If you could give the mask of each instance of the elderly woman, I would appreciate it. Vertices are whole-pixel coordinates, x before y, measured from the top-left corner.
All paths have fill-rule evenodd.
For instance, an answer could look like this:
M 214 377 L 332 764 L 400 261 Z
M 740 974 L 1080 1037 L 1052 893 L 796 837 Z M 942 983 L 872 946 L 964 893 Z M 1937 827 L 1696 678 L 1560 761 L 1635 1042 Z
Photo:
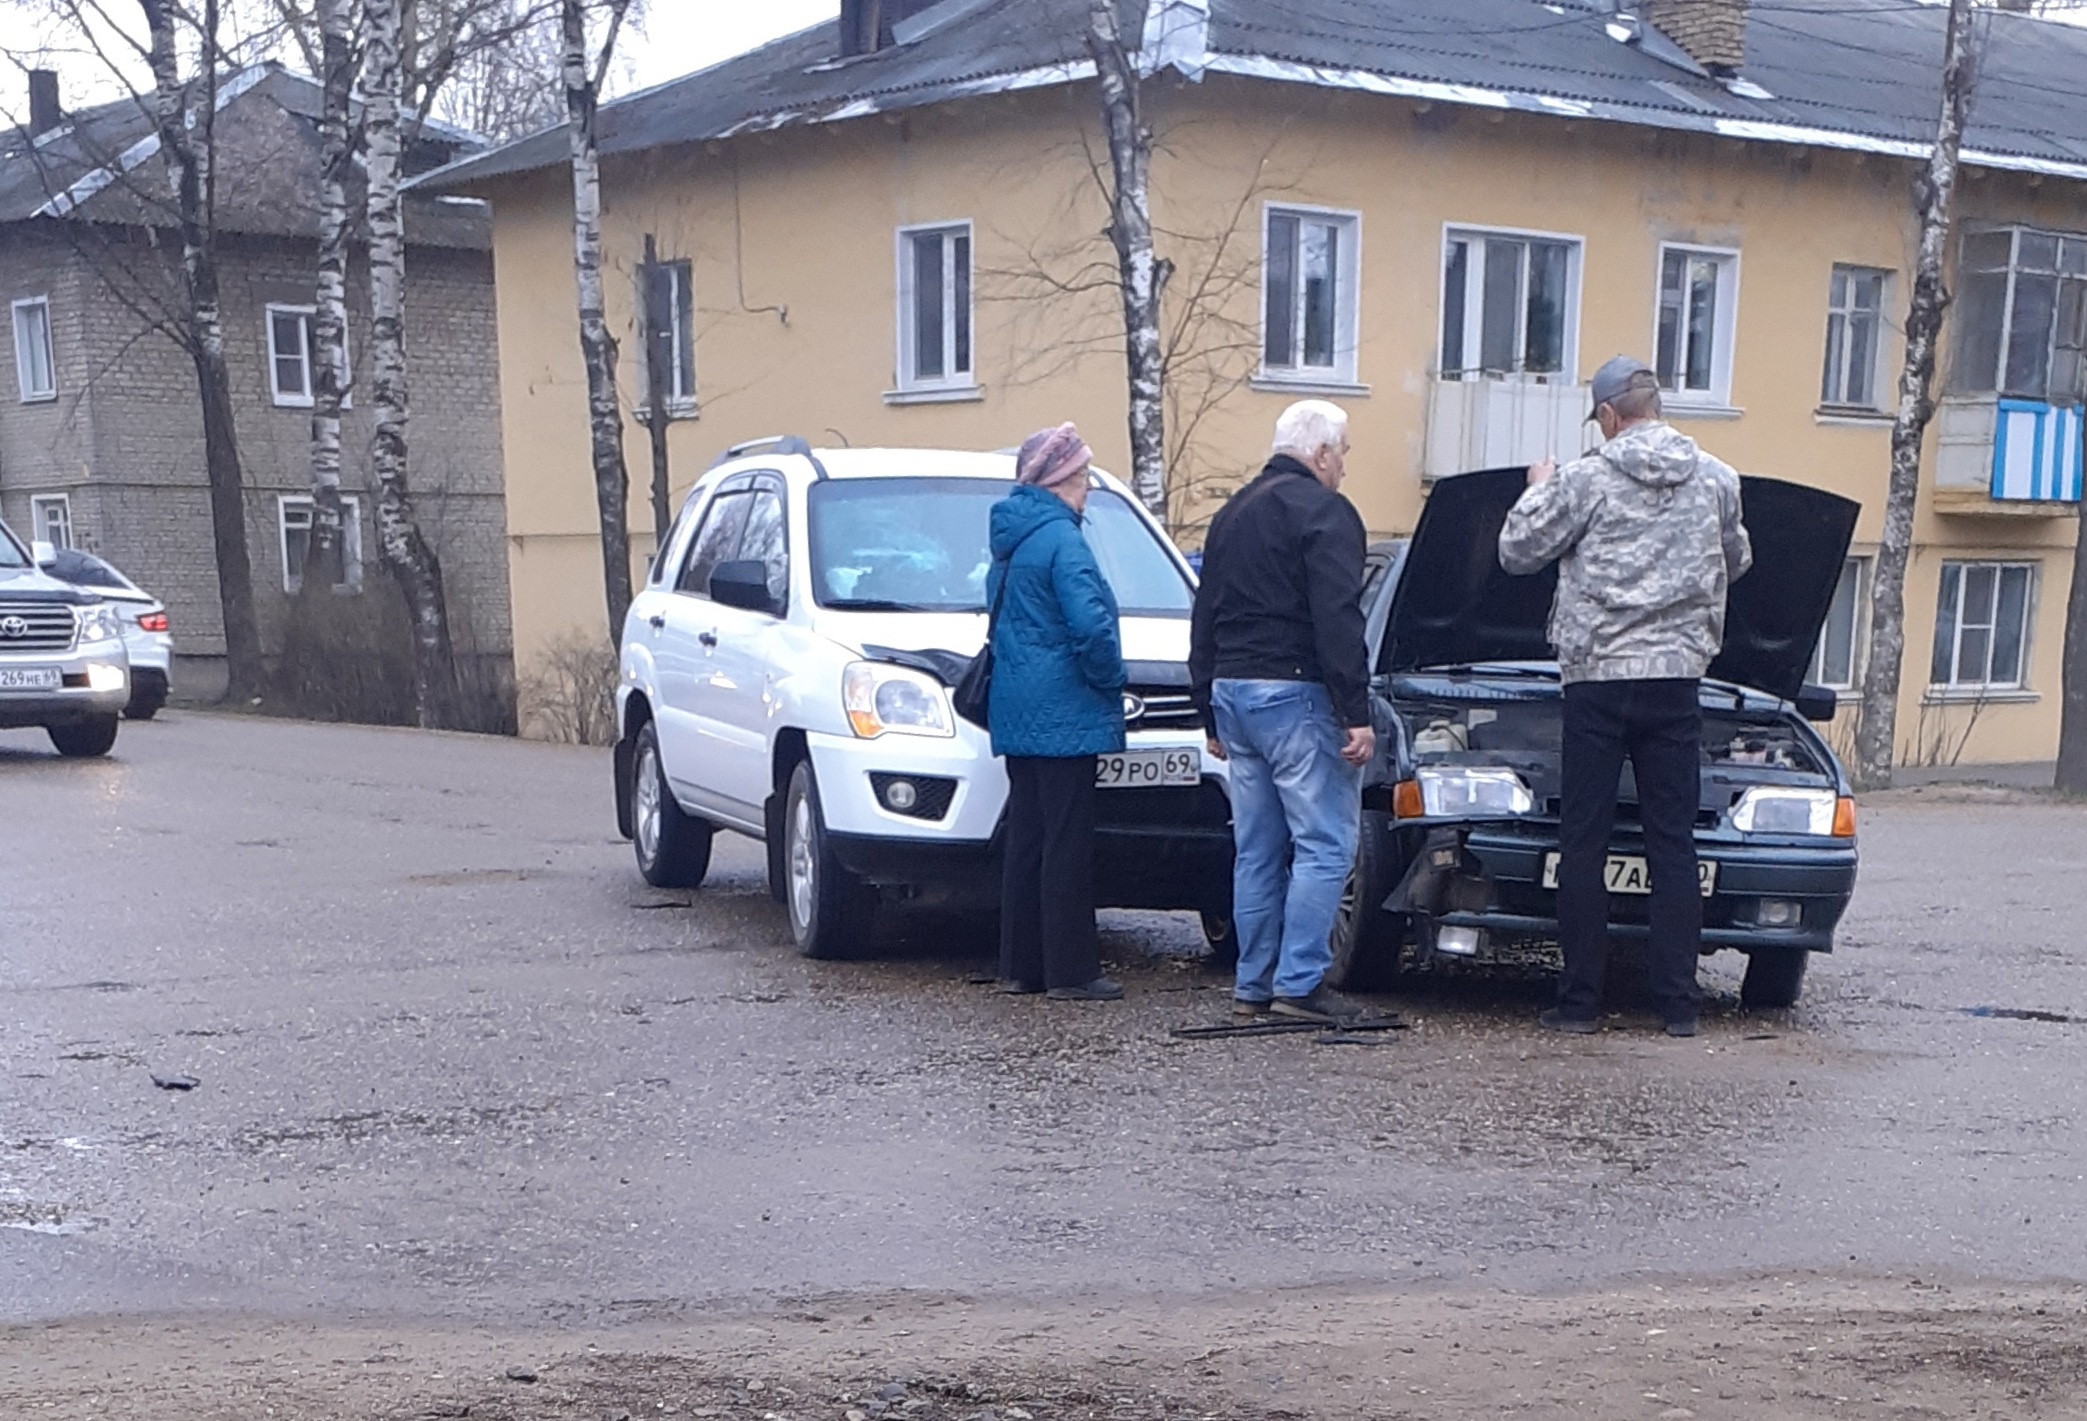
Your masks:
M 1092 453 L 1071 423 L 1035 433 L 1020 446 L 1016 489 L 992 509 L 988 597 L 998 609 L 991 632 L 994 658 L 988 716 L 994 752 L 1005 757 L 1009 783 L 1002 908 L 1001 975 L 1006 991 L 1072 1001 L 1117 1000 L 1124 989 L 1101 974 L 1094 910 L 1093 867 L 1097 755 L 1125 749 L 1122 695 L 1127 677 L 1120 650 L 1117 603 L 1081 531 Z

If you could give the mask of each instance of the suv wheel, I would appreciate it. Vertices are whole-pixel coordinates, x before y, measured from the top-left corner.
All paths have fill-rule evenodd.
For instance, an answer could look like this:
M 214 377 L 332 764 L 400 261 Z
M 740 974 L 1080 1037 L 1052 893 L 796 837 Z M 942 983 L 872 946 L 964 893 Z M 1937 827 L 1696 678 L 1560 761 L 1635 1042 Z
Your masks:
M 711 825 L 686 813 L 675 799 L 664 775 L 655 726 L 649 723 L 640 730 L 633 759 L 631 795 L 633 842 L 640 875 L 652 886 L 667 888 L 694 888 L 702 886 L 710 862 L 714 832 Z
M 1786 1008 L 1794 1006 L 1800 997 L 1810 953 L 1804 950 L 1779 948 L 1775 949 L 1758 949 L 1750 953 L 1742 984 L 1741 1001 L 1744 1006 L 1755 1008 Z
M 66 724 L 47 727 L 47 733 L 53 745 L 61 756 L 72 758 L 100 757 L 109 753 L 118 737 L 119 717 L 115 713 Z
M 1384 911 L 1381 905 L 1398 884 L 1391 871 L 1390 841 L 1378 816 L 1364 813 L 1355 861 L 1342 893 L 1339 910 L 1329 943 L 1333 960 L 1324 981 L 1338 990 L 1353 991 L 1388 986 L 1399 971 L 1404 918 Z
M 153 669 L 134 671 L 132 677 L 132 693 L 130 701 L 122 713 L 125 719 L 148 722 L 163 708 L 168 698 L 169 688 L 166 678 Z
M 862 956 L 868 951 L 875 906 L 873 892 L 842 868 L 828 844 L 811 761 L 801 760 L 792 772 L 785 804 L 783 858 L 787 908 L 793 937 L 803 955 L 817 959 L 838 959 Z

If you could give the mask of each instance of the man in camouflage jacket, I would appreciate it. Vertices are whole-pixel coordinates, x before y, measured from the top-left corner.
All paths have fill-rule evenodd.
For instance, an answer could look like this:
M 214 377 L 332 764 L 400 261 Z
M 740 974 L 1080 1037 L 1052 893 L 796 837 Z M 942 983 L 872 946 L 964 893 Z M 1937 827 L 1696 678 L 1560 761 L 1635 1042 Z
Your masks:
M 1605 439 L 1601 449 L 1558 470 L 1548 459 L 1529 470 L 1529 487 L 1507 517 L 1499 539 L 1499 560 L 1509 574 L 1528 575 L 1557 560 L 1560 577 L 1549 630 L 1564 682 L 1562 793 L 1557 909 L 1564 962 L 1557 1003 L 1541 1020 L 1553 1030 L 1596 1031 L 1608 953 L 1606 863 L 1624 759 L 1632 765 L 1652 893 L 1649 962 L 1652 991 L 1669 1035 L 1694 1035 L 1699 1002 L 1696 980 L 1702 914 L 1693 828 L 1700 797 L 1700 679 L 1721 648 L 1728 585 L 1752 563 L 1736 473 L 1663 421 L 1657 377 L 1640 362 L 1619 355 L 1593 378 L 1594 415 Z

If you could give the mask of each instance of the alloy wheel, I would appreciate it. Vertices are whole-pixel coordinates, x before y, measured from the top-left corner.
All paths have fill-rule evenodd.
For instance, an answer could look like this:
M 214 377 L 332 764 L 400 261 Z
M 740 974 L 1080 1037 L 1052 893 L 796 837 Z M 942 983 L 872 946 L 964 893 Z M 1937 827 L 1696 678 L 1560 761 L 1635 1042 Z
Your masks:
M 662 811 L 656 751 L 648 745 L 641 754 L 634 774 L 634 814 L 637 848 L 643 862 L 649 865 L 656 862 L 660 844 Z
M 816 889 L 816 865 L 813 844 L 812 810 L 809 795 L 801 795 L 792 806 L 788 850 L 788 873 L 790 904 L 793 918 L 800 927 L 808 927 L 813 917 Z

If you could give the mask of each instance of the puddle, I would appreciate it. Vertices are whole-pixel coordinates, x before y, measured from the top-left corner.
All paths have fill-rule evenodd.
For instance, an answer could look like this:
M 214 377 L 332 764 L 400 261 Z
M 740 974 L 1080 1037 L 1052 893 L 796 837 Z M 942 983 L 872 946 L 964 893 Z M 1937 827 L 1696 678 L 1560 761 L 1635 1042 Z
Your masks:
M 2043 1010 L 2008 1008 L 1989 1006 L 1959 1008 L 1962 1014 L 1976 1018 L 1992 1018 L 2046 1022 L 2064 1024 L 2087 1024 L 2087 1018 Z
M 442 887 L 524 882 L 540 875 L 536 871 L 524 869 L 479 869 L 409 875 L 405 881 L 416 886 Z

